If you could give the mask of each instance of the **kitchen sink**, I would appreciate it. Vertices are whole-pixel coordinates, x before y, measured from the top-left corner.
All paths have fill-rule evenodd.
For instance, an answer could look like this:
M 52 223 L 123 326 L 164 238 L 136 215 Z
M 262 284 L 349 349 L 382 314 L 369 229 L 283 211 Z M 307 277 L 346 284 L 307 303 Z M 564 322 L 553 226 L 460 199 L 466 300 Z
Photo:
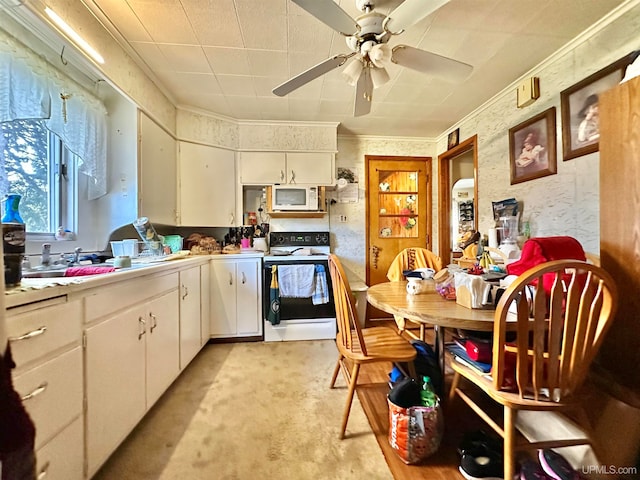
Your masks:
M 64 277 L 66 269 L 60 270 L 46 270 L 22 271 L 22 278 L 47 278 Z

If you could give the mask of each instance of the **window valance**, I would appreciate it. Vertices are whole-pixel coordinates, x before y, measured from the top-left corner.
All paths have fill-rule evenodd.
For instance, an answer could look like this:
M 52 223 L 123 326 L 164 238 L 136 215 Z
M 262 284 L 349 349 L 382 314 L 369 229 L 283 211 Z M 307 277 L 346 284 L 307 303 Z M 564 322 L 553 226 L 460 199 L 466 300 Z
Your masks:
M 106 193 L 106 177 L 107 111 L 101 100 L 16 39 L 0 29 L 0 122 L 24 119 L 44 119 L 48 129 L 58 135 L 69 149 L 81 159 L 80 171 L 89 176 L 88 199 L 94 199 Z

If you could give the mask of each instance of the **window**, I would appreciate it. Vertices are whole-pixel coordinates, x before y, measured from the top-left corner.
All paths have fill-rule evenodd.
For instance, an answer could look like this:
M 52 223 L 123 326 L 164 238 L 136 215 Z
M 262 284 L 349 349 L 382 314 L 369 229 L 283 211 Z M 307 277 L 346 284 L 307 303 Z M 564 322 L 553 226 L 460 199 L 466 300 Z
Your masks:
M 75 226 L 77 189 L 76 175 L 77 157 L 66 148 L 58 136 L 48 130 L 43 120 L 15 120 L 0 124 L 3 140 L 4 175 L 0 181 L 0 192 L 3 196 L 8 193 L 15 193 L 22 196 L 20 203 L 20 213 L 30 234 L 52 234 L 61 225 L 73 230 Z

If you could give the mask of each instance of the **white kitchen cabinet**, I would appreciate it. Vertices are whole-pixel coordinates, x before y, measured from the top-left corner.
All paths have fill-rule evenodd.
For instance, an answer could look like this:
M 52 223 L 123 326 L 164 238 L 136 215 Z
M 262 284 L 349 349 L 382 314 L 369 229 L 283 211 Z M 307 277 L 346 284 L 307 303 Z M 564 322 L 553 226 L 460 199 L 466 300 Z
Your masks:
M 334 154 L 325 152 L 240 152 L 240 184 L 255 184 L 262 185 L 291 183 L 296 184 L 333 185 Z
M 229 150 L 181 141 L 179 145 L 179 224 L 186 226 L 204 226 L 223 227 L 236 225 L 236 192 L 235 153 Z
M 200 267 L 199 266 L 180 271 L 180 287 L 179 291 L 180 299 L 180 370 L 184 369 L 199 351 L 201 347 L 201 303 L 200 280 Z
M 23 400 L 24 405 L 36 427 L 35 445 L 38 471 L 51 479 L 79 480 L 83 478 L 83 433 L 82 429 L 83 397 L 83 369 L 81 340 L 82 306 L 80 301 L 67 301 L 66 295 L 7 310 L 7 328 L 14 359 L 18 367 L 13 373 L 14 387 Z
M 248 258 L 244 259 L 212 259 L 211 271 L 211 338 L 257 336 L 262 334 L 262 318 L 261 258 Z
M 171 225 L 175 225 L 177 221 L 177 151 L 176 140 L 161 127 L 143 113 L 139 111 L 139 132 L 138 141 L 139 161 L 140 169 L 138 191 L 139 212 L 141 216 L 146 216 L 156 223 Z
M 211 335 L 211 323 L 211 267 L 210 263 L 208 263 L 200 266 L 200 284 L 201 306 L 201 346 L 204 346 L 208 341 Z
M 86 376 L 85 393 L 87 401 L 86 422 L 87 463 L 89 476 L 93 475 L 177 376 L 179 372 L 179 314 L 178 273 L 168 275 L 134 280 L 100 292 L 86 299 L 88 312 L 91 305 L 106 304 L 118 297 L 123 290 L 137 292 L 137 296 L 126 297 L 130 303 L 114 302 L 122 308 L 85 330 L 85 360 Z

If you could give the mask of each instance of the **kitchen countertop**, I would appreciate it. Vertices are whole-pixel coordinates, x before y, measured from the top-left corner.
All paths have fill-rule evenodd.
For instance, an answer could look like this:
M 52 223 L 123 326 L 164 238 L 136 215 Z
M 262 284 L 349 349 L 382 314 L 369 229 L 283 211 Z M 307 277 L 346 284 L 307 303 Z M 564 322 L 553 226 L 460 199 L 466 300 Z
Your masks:
M 127 280 L 158 273 L 168 273 L 208 263 L 213 258 L 218 256 L 200 255 L 182 257 L 176 260 L 145 264 L 138 264 L 131 268 L 124 268 L 108 273 L 76 277 L 38 278 L 23 278 L 19 287 L 5 289 L 5 304 L 7 309 L 52 298 L 73 294 L 80 293 L 84 290 L 108 285 Z M 237 257 L 244 257 L 247 255 L 237 255 Z

